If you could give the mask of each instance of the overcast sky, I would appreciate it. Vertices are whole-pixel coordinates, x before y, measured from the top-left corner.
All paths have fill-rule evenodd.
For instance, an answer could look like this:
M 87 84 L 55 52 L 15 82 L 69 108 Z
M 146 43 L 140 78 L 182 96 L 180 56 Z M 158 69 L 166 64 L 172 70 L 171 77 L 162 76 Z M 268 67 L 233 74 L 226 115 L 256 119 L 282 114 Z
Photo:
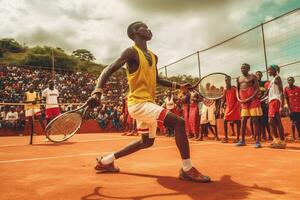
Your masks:
M 29 46 L 44 45 L 63 48 L 69 53 L 79 48 L 89 49 L 95 56 L 99 63 L 108 64 L 115 60 L 125 48 L 132 44 L 126 33 L 127 25 L 137 20 L 146 22 L 153 33 L 154 37 L 149 43 L 149 48 L 159 56 L 159 66 L 162 66 L 193 52 L 210 46 L 249 28 L 300 6 L 300 1 L 294 0 L 173 0 L 68 0 L 0 0 L 0 38 L 14 38 L 21 43 L 25 43 Z

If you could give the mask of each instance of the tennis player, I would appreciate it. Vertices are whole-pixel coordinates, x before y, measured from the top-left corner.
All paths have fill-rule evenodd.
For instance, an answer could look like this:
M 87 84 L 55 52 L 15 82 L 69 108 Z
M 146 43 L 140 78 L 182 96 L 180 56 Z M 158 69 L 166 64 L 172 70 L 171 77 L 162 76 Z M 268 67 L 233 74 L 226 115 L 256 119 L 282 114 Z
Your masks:
M 129 113 L 137 122 L 137 130 L 141 135 L 141 139 L 135 142 L 130 144 L 122 149 L 103 158 L 98 159 L 95 169 L 101 172 L 119 172 L 119 168 L 114 165 L 114 160 L 118 159 L 142 149 L 147 148 L 152 146 L 156 136 L 157 122 L 162 122 L 166 127 L 170 127 L 175 130 L 175 140 L 182 159 L 182 168 L 180 169 L 179 176 L 180 179 L 198 182 L 210 182 L 210 178 L 201 174 L 192 164 L 190 157 L 189 143 L 185 131 L 185 125 L 184 120 L 155 103 L 156 84 L 176 89 L 187 90 L 191 84 L 186 84 L 180 85 L 176 83 L 161 79 L 158 75 L 157 70 L 158 57 L 147 48 L 147 41 L 151 40 L 152 34 L 145 23 L 139 21 L 133 23 L 128 26 L 127 31 L 128 37 L 136 43 L 131 47 L 127 48 L 116 61 L 104 69 L 99 78 L 97 84 L 88 101 L 89 107 L 94 107 L 100 105 L 100 99 L 103 92 L 103 88 L 109 77 L 116 71 L 126 64 L 128 82 L 129 86 L 128 103 L 128 109 Z

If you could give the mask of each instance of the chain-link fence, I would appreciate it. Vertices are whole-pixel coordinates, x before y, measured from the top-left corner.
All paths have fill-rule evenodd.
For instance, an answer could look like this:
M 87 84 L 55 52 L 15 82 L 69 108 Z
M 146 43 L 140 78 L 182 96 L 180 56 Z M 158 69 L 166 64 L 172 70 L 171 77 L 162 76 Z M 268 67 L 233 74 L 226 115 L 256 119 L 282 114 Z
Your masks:
M 169 77 L 180 75 L 189 75 L 200 78 L 208 74 L 215 72 L 223 72 L 235 77 L 239 76 L 241 74 L 240 67 L 242 63 L 247 63 L 251 65 L 251 72 L 262 71 L 265 79 L 269 79 L 266 70 L 267 66 L 271 64 L 276 64 L 280 66 L 281 70 L 280 74 L 285 84 L 286 84 L 286 78 L 290 76 L 295 77 L 296 83 L 300 84 L 300 8 L 291 11 L 243 32 L 218 44 L 191 54 L 171 63 L 159 68 L 160 76 Z

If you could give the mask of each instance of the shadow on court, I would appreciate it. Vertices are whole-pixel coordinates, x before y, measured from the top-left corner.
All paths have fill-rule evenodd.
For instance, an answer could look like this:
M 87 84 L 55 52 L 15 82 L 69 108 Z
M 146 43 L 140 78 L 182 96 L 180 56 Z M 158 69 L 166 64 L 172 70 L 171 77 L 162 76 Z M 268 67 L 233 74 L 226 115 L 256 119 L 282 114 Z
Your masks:
M 252 192 L 259 191 L 267 192 L 274 195 L 283 195 L 287 193 L 279 190 L 274 190 L 270 188 L 262 187 L 255 184 L 252 186 L 248 186 L 242 185 L 232 180 L 230 175 L 225 175 L 219 180 L 204 184 L 202 183 L 197 183 L 186 181 L 179 180 L 177 177 L 163 176 L 133 173 L 122 172 L 119 174 L 129 175 L 148 178 L 152 178 L 156 179 L 158 184 L 167 189 L 175 191 L 175 192 L 152 194 L 137 196 L 130 196 L 129 193 L 127 197 L 117 196 L 112 196 L 106 195 L 101 193 L 101 187 L 96 187 L 92 193 L 82 197 L 81 200 L 97 200 L 109 198 L 112 199 L 127 199 L 140 200 L 149 198 L 154 197 L 168 197 L 174 199 L 179 195 L 184 195 L 189 198 L 196 199 L 214 199 L 231 200 L 246 199 Z M 276 199 L 281 197 L 273 197 Z M 145 191 L 147 187 L 145 184 Z M 122 190 L 120 187 L 118 190 Z

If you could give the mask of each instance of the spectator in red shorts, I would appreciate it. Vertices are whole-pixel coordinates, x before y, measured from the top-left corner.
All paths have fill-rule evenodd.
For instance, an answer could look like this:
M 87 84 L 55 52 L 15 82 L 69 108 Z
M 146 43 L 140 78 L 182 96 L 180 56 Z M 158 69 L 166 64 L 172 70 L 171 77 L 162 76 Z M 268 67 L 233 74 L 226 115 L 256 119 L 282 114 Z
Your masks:
M 269 122 L 274 139 L 270 146 L 272 148 L 286 148 L 286 144 L 285 142 L 283 126 L 282 125 L 280 113 L 283 109 L 284 98 L 283 95 L 283 88 L 282 81 L 279 75 L 278 76 L 279 68 L 277 65 L 272 65 L 267 70 L 268 74 L 272 77 L 274 77 L 269 86 L 268 100 L 269 106 L 269 112 L 268 114 L 269 118 Z
M 193 135 L 195 140 L 197 141 L 200 140 L 199 133 L 200 121 L 199 108 L 200 96 L 196 93 L 192 93 L 191 95 L 191 99 L 189 115 L 189 124 L 191 135 Z
M 48 123 L 54 118 L 60 114 L 59 101 L 58 96 L 59 98 L 59 93 L 57 89 L 54 88 L 54 82 L 55 81 L 51 80 L 49 82 L 49 88 L 46 88 L 42 93 L 43 100 L 46 102 L 46 115 L 47 123 Z M 44 141 L 48 141 L 47 139 Z
M 288 77 L 287 81 L 289 86 L 285 87 L 284 92 L 287 102 L 290 112 L 290 118 L 292 122 L 292 129 L 293 137 L 294 141 L 296 139 L 295 132 L 295 126 L 298 132 L 298 138 L 300 141 L 300 88 L 299 86 L 295 86 L 294 83 L 295 81 L 293 77 Z

